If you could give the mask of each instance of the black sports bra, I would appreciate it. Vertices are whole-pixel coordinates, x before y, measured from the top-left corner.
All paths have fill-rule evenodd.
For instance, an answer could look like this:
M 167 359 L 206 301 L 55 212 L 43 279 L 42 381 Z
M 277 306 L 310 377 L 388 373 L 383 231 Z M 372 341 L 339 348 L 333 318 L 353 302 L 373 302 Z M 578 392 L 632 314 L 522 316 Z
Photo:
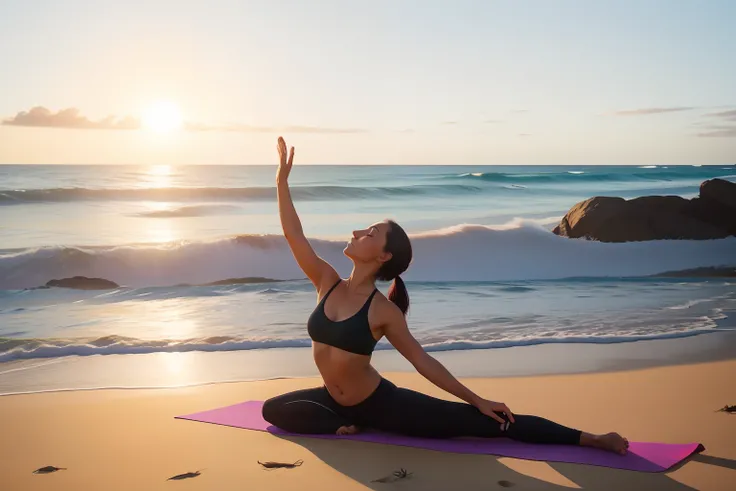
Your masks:
M 372 335 L 368 319 L 368 311 L 373 297 L 378 290 L 373 291 L 363 306 L 356 314 L 349 318 L 341 321 L 332 321 L 325 314 L 324 307 L 326 300 L 330 294 L 343 279 L 339 279 L 322 299 L 309 317 L 307 324 L 309 336 L 314 341 L 329 345 L 352 353 L 364 355 L 371 355 L 377 342 Z

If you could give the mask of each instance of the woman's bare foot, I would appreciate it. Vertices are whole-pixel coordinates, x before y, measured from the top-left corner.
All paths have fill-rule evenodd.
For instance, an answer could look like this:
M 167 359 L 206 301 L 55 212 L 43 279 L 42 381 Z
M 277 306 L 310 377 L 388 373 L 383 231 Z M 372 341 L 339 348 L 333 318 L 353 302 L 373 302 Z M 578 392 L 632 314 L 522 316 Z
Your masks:
M 337 435 L 349 435 L 356 434 L 360 431 L 358 427 L 354 425 L 349 425 L 351 426 L 341 426 L 336 432 Z
M 586 446 L 590 446 L 612 452 L 622 455 L 626 455 L 629 445 L 628 440 L 617 433 L 613 432 L 601 435 L 594 435 L 587 433 L 583 433 L 581 436 L 580 444 Z
M 627 452 L 629 444 L 628 440 L 617 433 L 612 432 L 604 435 L 598 435 L 597 439 L 599 443 L 598 448 L 617 453 L 624 456 Z

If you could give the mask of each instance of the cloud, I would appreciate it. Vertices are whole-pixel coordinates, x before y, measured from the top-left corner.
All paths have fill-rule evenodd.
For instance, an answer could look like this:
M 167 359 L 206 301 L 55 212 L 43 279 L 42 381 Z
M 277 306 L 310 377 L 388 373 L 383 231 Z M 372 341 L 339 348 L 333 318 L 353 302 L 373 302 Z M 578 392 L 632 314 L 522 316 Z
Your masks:
M 130 116 L 119 118 L 109 116 L 98 121 L 93 121 L 81 115 L 78 108 L 69 108 L 54 112 L 42 106 L 37 106 L 28 111 L 22 111 L 13 116 L 2 121 L 2 125 L 14 126 L 89 129 L 126 130 L 136 130 L 142 127 L 140 119 Z M 256 132 L 271 133 L 300 133 L 323 134 L 356 133 L 363 133 L 367 130 L 355 128 L 335 128 L 301 125 L 290 125 L 278 127 L 235 124 L 214 125 L 194 122 L 187 122 L 183 124 L 185 130 L 199 132 L 211 131 L 252 133 Z
M 674 112 L 687 111 L 695 109 L 694 107 L 667 107 L 665 108 L 643 108 L 631 110 L 626 110 L 616 111 L 613 115 L 622 116 L 630 116 L 647 115 Z
M 528 112 L 528 109 L 520 109 L 516 110 L 513 110 L 512 113 L 524 113 Z
M 736 121 L 736 110 L 730 110 L 726 111 L 706 114 L 705 116 L 711 117 L 715 117 L 725 119 L 731 121 Z
M 736 110 L 728 110 L 719 112 L 706 114 L 705 117 L 714 118 L 719 118 L 723 122 L 719 124 L 712 124 L 712 118 L 709 123 L 702 122 L 699 125 L 706 131 L 696 134 L 700 137 L 719 137 L 732 138 L 736 137 L 736 124 L 727 124 L 732 122 L 736 123 Z
M 496 120 L 490 119 L 492 120 L 486 120 L 482 123 L 487 124 L 494 124 L 501 123 L 504 121 L 500 120 Z
M 709 131 L 697 134 L 697 136 L 702 137 L 719 137 L 736 138 L 736 126 L 731 127 L 722 127 L 722 129 L 716 129 Z
M 121 119 L 117 119 L 113 116 L 109 116 L 99 121 L 93 121 L 84 116 L 80 115 L 78 109 L 74 108 L 63 109 L 55 113 L 46 108 L 41 106 L 37 106 L 28 111 L 23 111 L 19 112 L 13 117 L 3 120 L 2 124 L 13 126 L 66 128 L 89 129 L 102 129 L 125 130 L 132 130 L 140 128 L 140 121 L 136 118 L 129 116 Z
M 445 121 L 440 124 L 444 125 L 456 125 L 459 123 L 456 121 Z
M 527 137 L 532 136 L 531 134 L 527 133 L 519 133 L 518 136 L 523 137 Z

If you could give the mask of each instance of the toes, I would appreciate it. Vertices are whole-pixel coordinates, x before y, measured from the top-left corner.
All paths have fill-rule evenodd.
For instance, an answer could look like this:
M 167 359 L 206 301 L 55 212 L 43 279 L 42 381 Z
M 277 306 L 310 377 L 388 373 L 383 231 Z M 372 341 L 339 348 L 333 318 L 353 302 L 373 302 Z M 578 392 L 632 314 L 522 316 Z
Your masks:
M 337 435 L 341 435 L 341 436 L 354 434 L 358 431 L 356 426 L 352 425 L 350 426 L 343 426 L 339 428 L 336 432 Z

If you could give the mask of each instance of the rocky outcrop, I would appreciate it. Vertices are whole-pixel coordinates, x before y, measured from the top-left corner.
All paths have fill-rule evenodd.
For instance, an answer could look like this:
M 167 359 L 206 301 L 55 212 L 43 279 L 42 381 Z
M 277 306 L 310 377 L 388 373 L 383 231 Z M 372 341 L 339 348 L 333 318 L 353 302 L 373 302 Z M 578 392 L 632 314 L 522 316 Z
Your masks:
M 119 288 L 118 284 L 112 281 L 101 278 L 90 278 L 83 276 L 76 276 L 68 278 L 50 280 L 43 286 L 35 287 L 30 289 L 45 289 L 55 287 L 88 290 L 101 290 Z M 229 285 L 252 284 L 282 282 L 287 280 L 280 280 L 262 277 L 245 277 L 241 278 L 232 278 L 199 284 L 179 284 L 174 286 L 180 287 L 201 286 L 222 286 Z
M 712 179 L 702 183 L 700 189 L 700 197 L 705 200 L 716 202 L 732 210 L 736 210 L 736 183 L 720 179 Z
M 118 288 L 120 286 L 112 281 L 101 278 L 90 278 L 82 276 L 75 276 L 70 278 L 56 279 L 51 280 L 46 283 L 45 287 L 56 287 L 76 289 L 87 290 L 102 290 Z
M 715 239 L 736 235 L 736 183 L 718 179 L 713 179 L 701 183 L 699 196 L 690 200 L 677 196 L 648 196 L 627 200 L 615 197 L 594 197 L 573 206 L 553 231 L 557 235 L 573 238 L 583 238 L 607 242 L 618 242 L 672 239 Z

